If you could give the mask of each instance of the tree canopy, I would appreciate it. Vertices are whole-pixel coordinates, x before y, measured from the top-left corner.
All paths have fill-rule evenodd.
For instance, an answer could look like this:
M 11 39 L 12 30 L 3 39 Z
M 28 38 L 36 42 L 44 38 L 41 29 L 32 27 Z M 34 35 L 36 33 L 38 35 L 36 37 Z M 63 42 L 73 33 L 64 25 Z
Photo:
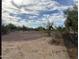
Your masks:
M 65 22 L 65 26 L 67 30 L 77 32 L 78 30 L 78 11 L 77 6 L 74 6 L 73 10 L 67 10 L 66 12 L 67 18 Z

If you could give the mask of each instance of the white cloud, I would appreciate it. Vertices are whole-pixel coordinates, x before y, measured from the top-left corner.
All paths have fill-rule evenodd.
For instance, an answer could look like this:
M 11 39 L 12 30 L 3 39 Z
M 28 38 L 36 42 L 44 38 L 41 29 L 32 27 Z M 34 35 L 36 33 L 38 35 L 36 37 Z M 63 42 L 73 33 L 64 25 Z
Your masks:
M 49 0 L 50 1 L 46 0 L 2 0 L 2 19 L 3 21 L 1 22 L 8 24 L 8 23 L 12 23 L 16 25 L 20 26 L 24 25 L 30 27 L 36 27 L 42 25 L 42 23 L 47 22 L 45 21 L 50 20 L 50 22 L 56 21 L 54 22 L 60 21 L 64 21 L 65 20 L 64 15 L 62 11 L 67 9 L 73 6 L 64 6 L 55 1 Z M 25 19 L 21 19 L 21 16 L 17 17 L 18 15 L 19 15 L 23 13 L 28 14 L 29 14 L 29 16 L 27 16 L 25 16 L 29 18 L 27 22 L 26 23 Z M 53 11 L 56 10 L 61 11 L 59 12 L 63 14 L 58 15 L 60 14 L 56 12 L 57 13 L 54 13 L 50 14 L 52 10 Z M 15 14 L 17 15 L 17 16 L 12 16 L 11 17 L 10 13 Z M 30 15 L 37 15 L 35 16 L 30 16 Z M 20 18 L 21 20 L 18 22 L 18 21 Z M 45 14 L 43 14 L 44 11 Z

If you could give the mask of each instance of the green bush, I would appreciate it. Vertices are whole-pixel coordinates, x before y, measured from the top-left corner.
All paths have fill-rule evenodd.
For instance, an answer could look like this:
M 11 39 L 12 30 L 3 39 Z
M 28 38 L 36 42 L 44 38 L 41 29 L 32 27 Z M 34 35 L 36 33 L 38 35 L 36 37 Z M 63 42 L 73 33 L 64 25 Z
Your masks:
M 7 34 L 9 31 L 9 30 L 6 26 L 2 25 L 1 28 L 1 32 L 2 36 L 3 34 Z

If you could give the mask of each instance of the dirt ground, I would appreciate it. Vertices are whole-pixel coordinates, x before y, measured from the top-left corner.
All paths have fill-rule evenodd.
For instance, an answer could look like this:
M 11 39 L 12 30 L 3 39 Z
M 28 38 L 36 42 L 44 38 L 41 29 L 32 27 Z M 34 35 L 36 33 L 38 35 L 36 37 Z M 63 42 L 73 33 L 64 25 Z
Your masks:
M 2 59 L 70 59 L 69 55 L 68 54 L 67 50 L 65 46 L 57 45 L 52 45 L 48 43 L 51 39 L 51 37 L 47 37 L 43 36 L 43 34 L 39 32 L 15 32 L 2 36 Z

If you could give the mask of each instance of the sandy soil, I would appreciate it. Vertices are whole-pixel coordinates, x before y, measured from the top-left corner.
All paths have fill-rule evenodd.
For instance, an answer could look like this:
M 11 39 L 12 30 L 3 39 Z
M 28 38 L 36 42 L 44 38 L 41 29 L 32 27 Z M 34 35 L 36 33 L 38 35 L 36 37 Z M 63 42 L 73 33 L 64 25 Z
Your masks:
M 30 31 L 27 35 L 25 32 L 25 34 L 21 32 L 19 33 L 15 34 L 17 33 L 11 33 L 2 37 L 2 59 L 70 59 L 68 55 L 67 50 L 65 46 L 61 46 L 51 45 L 48 43 L 51 39 L 51 37 L 43 37 L 42 34 L 38 34 L 33 32 L 33 34 L 32 32 L 30 36 Z M 24 38 L 26 40 L 21 40 Z M 8 38 L 8 42 L 7 40 Z M 14 38 L 14 42 L 13 40 Z

